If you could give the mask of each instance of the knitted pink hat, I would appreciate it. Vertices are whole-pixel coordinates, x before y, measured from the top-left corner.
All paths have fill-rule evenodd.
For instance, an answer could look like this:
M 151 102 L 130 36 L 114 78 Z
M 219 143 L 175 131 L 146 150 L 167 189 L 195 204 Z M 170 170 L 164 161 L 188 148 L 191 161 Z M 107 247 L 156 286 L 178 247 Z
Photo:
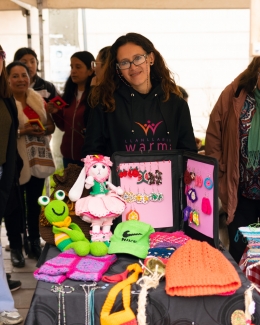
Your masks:
M 85 171 L 87 175 L 89 170 L 91 166 L 95 165 L 97 163 L 101 163 L 107 166 L 108 167 L 111 167 L 113 164 L 110 159 L 109 157 L 101 155 L 89 155 L 84 158 L 80 160 L 83 161 L 85 165 Z M 109 169 L 109 175 L 110 173 L 110 168 Z
M 241 281 L 237 272 L 234 267 L 226 257 L 218 250 L 209 245 L 207 242 L 202 242 L 194 240 L 189 240 L 187 243 L 176 250 L 169 259 L 166 268 L 166 272 L 165 276 L 166 280 L 166 294 L 173 296 L 198 296 L 223 294 L 237 290 L 241 285 Z

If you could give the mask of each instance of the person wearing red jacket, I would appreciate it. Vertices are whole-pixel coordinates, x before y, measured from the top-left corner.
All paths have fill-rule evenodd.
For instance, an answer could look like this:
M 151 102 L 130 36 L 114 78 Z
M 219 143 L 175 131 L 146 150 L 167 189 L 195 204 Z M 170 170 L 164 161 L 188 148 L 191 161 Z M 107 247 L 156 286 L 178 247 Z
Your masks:
M 94 72 L 91 66 L 91 62 L 94 61 L 94 57 L 90 52 L 84 51 L 74 53 L 71 57 L 71 70 L 70 75 L 66 82 L 62 98 L 66 103 L 68 105 L 61 109 L 56 108 L 53 102 L 49 102 L 47 105 L 48 112 L 52 114 L 53 119 L 57 127 L 64 132 L 61 144 L 61 151 L 63 158 L 63 164 L 65 169 L 70 162 L 71 163 L 83 166 L 81 159 L 81 151 L 84 141 L 84 131 L 86 127 L 84 120 L 84 114 L 86 109 L 90 109 L 87 103 L 88 94 L 90 89 L 90 85 Z

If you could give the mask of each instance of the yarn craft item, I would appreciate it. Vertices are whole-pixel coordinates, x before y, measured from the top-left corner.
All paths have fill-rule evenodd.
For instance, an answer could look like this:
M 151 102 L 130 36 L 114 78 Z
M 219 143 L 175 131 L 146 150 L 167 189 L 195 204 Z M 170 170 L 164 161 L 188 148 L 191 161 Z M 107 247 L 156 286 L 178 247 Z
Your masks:
M 200 187 L 202 187 L 203 183 L 203 180 L 201 176 L 200 175 L 196 175 L 195 180 L 195 186 Z
M 184 183 L 187 185 L 191 183 L 192 181 L 192 179 L 189 171 L 187 170 L 185 170 L 184 175 Z
M 188 221 L 190 216 L 191 210 L 192 212 L 192 208 L 190 206 L 186 206 L 183 211 L 183 219 L 184 221 Z
M 147 263 L 152 259 L 160 260 L 162 263 L 166 265 L 168 261 L 168 260 L 175 251 L 176 249 L 176 247 L 171 246 L 173 247 L 160 247 L 150 248 L 148 251 L 147 257 L 146 257 L 143 264 L 147 266 Z
M 202 242 L 195 240 L 189 240 L 186 244 L 178 248 L 168 261 L 166 265 L 166 272 L 165 276 L 166 280 L 166 293 L 171 296 L 184 296 L 188 297 L 197 296 L 202 296 L 222 294 L 234 291 L 241 287 L 241 281 L 237 272 L 234 267 L 222 253 L 208 244 L 207 242 Z
M 187 196 L 192 203 L 196 202 L 198 199 L 198 197 L 195 189 L 192 188 L 188 190 L 187 195 Z
M 204 180 L 204 185 L 206 189 L 211 190 L 212 189 L 214 184 L 213 183 L 212 179 L 210 177 L 206 177 Z
M 131 209 L 126 215 L 126 220 L 140 220 L 140 216 L 138 212 L 134 209 L 135 210 Z
M 156 171 L 155 169 L 155 181 L 156 185 L 161 185 L 162 183 L 162 172 L 157 169 Z
M 54 196 L 54 200 L 50 201 L 49 196 L 43 196 L 39 197 L 38 202 L 40 205 L 45 207 L 44 212 L 45 217 L 49 221 L 52 226 L 52 230 L 54 234 L 54 238 L 55 244 L 60 251 L 64 251 L 73 248 L 79 256 L 84 256 L 90 253 L 97 256 L 102 256 L 107 254 L 107 246 L 103 243 L 90 243 L 80 228 L 77 224 L 71 222 L 71 218 L 69 216 L 69 210 L 67 204 L 63 200 L 65 197 L 65 192 L 61 190 L 55 192 Z
M 211 203 L 210 205 L 210 200 L 208 198 L 204 197 L 203 196 L 201 206 L 202 212 L 203 212 L 208 215 L 210 215 L 212 212 Z
M 142 272 L 142 268 L 139 264 L 135 263 L 127 266 L 127 269 L 129 272 L 134 271 L 127 279 L 120 282 L 113 286 L 111 290 L 110 290 L 102 307 L 100 315 L 100 325 L 121 325 L 125 324 L 132 325 L 137 325 L 136 318 L 134 313 L 130 307 L 131 295 L 131 284 L 136 282 L 139 276 Z M 112 309 L 118 295 L 122 290 L 123 310 L 115 312 L 112 312 Z
M 242 310 L 236 310 L 232 313 L 231 318 L 231 324 L 234 325 L 254 325 L 252 322 L 252 316 L 255 312 L 255 303 L 253 300 L 252 294 L 252 290 L 255 288 L 259 293 L 259 289 L 258 289 L 252 284 L 245 292 L 244 294 L 245 298 L 245 312 Z
M 116 255 L 107 255 L 99 257 L 89 255 L 81 257 L 76 254 L 72 248 L 47 261 L 38 269 L 34 271 L 34 277 L 39 280 L 51 283 L 61 283 L 68 279 L 80 281 L 100 281 L 103 275 L 108 269 L 117 259 Z
M 188 241 L 192 239 L 189 236 L 185 235 L 183 231 L 177 231 L 175 232 L 170 233 L 162 232 L 155 232 L 151 234 L 149 238 L 150 244 L 150 248 L 159 247 L 168 247 L 173 246 L 177 248 L 185 244 Z
M 141 290 L 138 297 L 138 302 L 137 317 L 138 325 L 145 325 L 147 324 L 146 319 L 146 306 L 148 290 L 152 288 L 156 289 L 159 284 L 160 279 L 165 276 L 165 266 L 161 261 L 157 260 L 151 260 L 149 265 L 149 264 L 146 266 L 140 262 L 143 266 L 146 271 L 145 275 L 142 276 L 137 282 L 138 286 L 139 284 L 141 288 Z M 152 267 L 152 269 L 148 267 L 148 266 Z
M 117 187 L 108 180 L 111 172 L 110 168 L 112 165 L 111 158 L 100 155 L 89 155 L 82 159 L 84 163 L 84 167 L 75 183 L 69 192 L 69 197 L 71 201 L 75 202 L 75 210 L 77 215 L 81 216 L 84 221 L 91 223 L 92 231 L 96 238 L 100 238 L 101 241 L 104 233 L 106 238 L 110 237 L 111 235 L 110 229 L 114 219 L 122 214 L 126 207 L 126 203 L 120 195 L 123 195 L 124 191 L 121 187 Z M 80 197 L 84 187 L 91 190 L 90 195 L 81 199 Z M 100 237 L 96 235 L 100 233 Z
M 199 214 L 198 211 L 197 211 L 193 209 L 190 210 L 189 218 L 189 222 L 190 224 L 193 223 L 197 226 L 201 225 L 200 224 Z
M 147 171 L 145 170 L 143 171 L 139 170 L 139 174 L 137 180 L 137 184 L 145 183 L 148 184 L 148 182 L 149 176 Z
M 83 168 L 79 166 L 74 164 L 69 164 L 68 167 L 63 170 L 62 174 L 54 174 L 53 177 L 54 185 L 52 186 L 53 190 L 50 196 L 50 200 L 54 199 L 54 193 L 62 189 L 65 193 L 65 197 L 63 201 L 66 203 L 69 209 L 69 215 L 71 218 L 73 223 L 76 223 L 81 229 L 85 235 L 86 239 L 90 239 L 90 235 L 89 233 L 90 229 L 90 224 L 83 221 L 79 216 L 75 215 L 75 203 L 70 200 L 68 196 L 69 191 L 74 184 L 80 173 Z M 55 246 L 54 235 L 52 231 L 52 226 L 49 222 L 44 215 L 43 208 L 40 215 L 39 224 L 39 228 L 41 237 L 43 238 L 45 242 Z M 89 190 L 83 189 L 82 197 L 89 195 Z

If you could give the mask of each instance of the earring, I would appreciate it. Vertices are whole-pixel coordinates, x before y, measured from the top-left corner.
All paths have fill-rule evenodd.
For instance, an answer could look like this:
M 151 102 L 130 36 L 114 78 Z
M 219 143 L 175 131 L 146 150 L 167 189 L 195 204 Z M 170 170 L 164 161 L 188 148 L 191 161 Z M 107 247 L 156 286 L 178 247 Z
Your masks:
M 150 65 L 153 65 L 153 62 L 150 62 Z

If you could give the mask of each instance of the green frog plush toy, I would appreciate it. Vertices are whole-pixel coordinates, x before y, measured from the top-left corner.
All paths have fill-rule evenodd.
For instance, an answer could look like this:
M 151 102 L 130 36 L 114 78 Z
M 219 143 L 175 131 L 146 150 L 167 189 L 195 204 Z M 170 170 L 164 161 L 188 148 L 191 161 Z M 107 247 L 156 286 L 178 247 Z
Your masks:
M 103 256 L 107 254 L 108 248 L 104 242 L 90 242 L 85 236 L 81 229 L 76 223 L 72 223 L 69 214 L 69 209 L 67 205 L 63 200 L 65 197 L 65 192 L 61 190 L 54 192 L 54 199 L 50 200 L 48 196 L 43 196 L 39 197 L 38 202 L 40 205 L 45 207 L 44 212 L 45 218 L 53 225 L 52 229 L 54 236 L 55 243 L 58 248 L 62 252 L 71 248 L 74 249 L 75 253 L 80 256 L 85 256 L 89 254 L 96 256 Z

